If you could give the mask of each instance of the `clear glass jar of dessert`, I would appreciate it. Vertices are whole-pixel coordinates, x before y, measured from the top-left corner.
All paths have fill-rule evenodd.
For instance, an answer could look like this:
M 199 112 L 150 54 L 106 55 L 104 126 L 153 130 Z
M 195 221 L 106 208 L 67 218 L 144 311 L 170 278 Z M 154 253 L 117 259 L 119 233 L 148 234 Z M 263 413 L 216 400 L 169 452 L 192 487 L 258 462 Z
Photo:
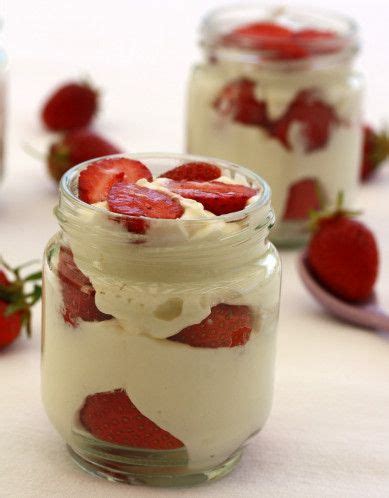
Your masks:
M 353 69 L 353 62 L 358 49 L 357 29 L 353 21 L 340 16 L 312 9 L 285 7 L 234 6 L 216 10 L 206 17 L 201 27 L 201 44 L 205 59 L 194 68 L 189 87 L 187 135 L 187 152 L 223 158 L 243 165 L 262 175 L 272 188 L 272 201 L 278 221 L 272 233 L 272 240 L 281 245 L 296 245 L 306 241 L 309 212 L 335 203 L 338 192 L 343 190 L 348 204 L 352 202 L 357 183 L 361 150 L 361 109 L 362 79 Z
M 268 236 L 274 218 L 268 185 L 255 173 L 225 161 L 212 161 L 212 168 L 218 172 L 211 181 L 188 182 L 157 177 L 162 173 L 187 163 L 203 166 L 206 158 L 181 155 L 150 154 L 133 156 L 113 156 L 79 165 L 67 172 L 61 180 L 59 204 L 55 211 L 61 229 L 49 242 L 45 252 L 42 348 L 42 389 L 44 405 L 51 421 L 66 443 L 72 456 L 80 466 L 89 472 L 112 480 L 161 486 L 191 485 L 218 478 L 228 473 L 238 463 L 244 444 L 264 426 L 271 406 L 276 333 L 280 286 L 280 259 Z M 101 180 L 100 172 L 108 165 L 108 172 L 123 167 L 123 161 L 135 163 L 143 178 L 131 184 L 128 176 Z M 227 200 L 218 194 L 225 190 L 231 191 Z M 145 204 L 149 217 L 143 216 Z

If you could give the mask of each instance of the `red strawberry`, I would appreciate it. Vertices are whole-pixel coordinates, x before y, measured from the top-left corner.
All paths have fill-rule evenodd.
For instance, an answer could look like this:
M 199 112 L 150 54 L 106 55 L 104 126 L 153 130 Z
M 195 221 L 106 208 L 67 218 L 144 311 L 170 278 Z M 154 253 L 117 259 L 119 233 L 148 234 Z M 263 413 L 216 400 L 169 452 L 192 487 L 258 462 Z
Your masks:
M 234 121 L 248 125 L 259 125 L 266 126 L 268 122 L 266 107 L 266 103 L 262 101 L 257 101 L 254 93 L 255 87 L 255 83 L 247 79 L 243 78 L 232 82 L 223 87 L 221 91 L 213 103 L 213 106 L 218 113 L 224 117 L 228 117 Z
M 384 161 L 389 158 L 389 132 L 385 130 L 385 131 L 378 133 L 366 124 L 363 128 L 363 150 L 360 174 L 361 181 L 366 181 L 371 178 Z
M 70 82 L 61 86 L 48 98 L 43 107 L 41 116 L 44 123 L 48 129 L 55 131 L 69 130 L 86 126 L 90 123 L 97 111 L 98 101 L 98 93 L 89 84 L 81 82 Z
M 169 184 L 169 189 L 174 192 L 185 198 L 192 199 L 203 204 L 205 209 L 217 215 L 221 215 L 239 211 L 245 208 L 248 200 L 253 196 L 257 194 L 257 190 L 246 186 L 235 184 L 227 184 L 215 181 L 213 182 L 194 182 L 196 181 L 181 182 L 171 181 Z
M 330 53 L 336 52 L 342 49 L 344 45 L 344 40 L 336 33 L 332 31 L 307 28 L 295 32 L 293 36 L 294 41 L 307 49 L 311 55 L 329 54 Z
M 103 313 L 96 307 L 95 300 L 95 291 L 89 279 L 79 270 L 74 261 L 72 251 L 65 246 L 61 246 L 59 253 L 58 271 L 58 275 L 62 292 L 63 304 L 63 308 L 62 312 L 64 320 L 73 327 L 77 327 L 80 319 L 88 322 L 95 321 L 102 321 L 110 319 L 111 316 Z
M 266 55 L 266 59 L 277 60 L 299 59 L 307 56 L 308 52 L 306 48 L 294 42 L 293 37 L 293 32 L 286 27 L 270 22 L 257 22 L 238 27 L 223 38 L 223 43 L 227 45 L 232 45 L 241 48 L 270 52 Z
M 170 340 L 187 344 L 194 347 L 212 348 L 227 347 L 232 347 L 244 345 L 249 339 L 251 333 L 253 318 L 249 306 L 237 305 L 219 304 L 212 308 L 209 316 L 199 323 L 187 327 L 174 336 L 169 337 Z
M 4 271 L 0 269 L 0 350 L 10 344 L 18 337 L 23 326 L 25 325 L 27 330 L 27 335 L 31 336 L 31 307 L 41 298 L 41 288 L 40 284 L 41 276 L 41 272 L 35 272 L 25 277 L 21 277 L 21 268 L 26 266 L 26 264 L 14 269 L 6 265 L 3 260 L 2 264 L 14 278 L 10 280 Z M 25 286 L 29 283 L 32 283 L 34 288 L 26 290 Z
M 0 349 L 4 348 L 13 342 L 18 336 L 21 330 L 22 324 L 22 317 L 20 313 L 16 312 L 11 314 L 7 316 L 6 312 L 9 305 L 7 302 L 0 300 Z
M 0 268 L 0 285 L 5 285 L 5 286 L 10 283 L 5 273 Z
M 283 217 L 284 220 L 303 220 L 308 219 L 311 211 L 316 211 L 322 208 L 321 194 L 317 180 L 312 178 L 307 178 L 290 185 L 285 210 Z
M 184 446 L 182 442 L 166 431 L 159 427 L 152 421 L 143 415 L 130 400 L 124 389 L 117 389 L 114 391 L 96 393 L 87 397 L 80 411 L 80 420 L 83 426 L 96 438 L 119 445 L 124 445 L 135 448 L 163 450 L 168 450 L 180 448 Z
M 85 202 L 91 204 L 106 200 L 109 190 L 115 183 L 122 182 L 134 183 L 140 179 L 144 178 L 150 181 L 152 180 L 152 174 L 144 164 L 139 161 L 122 157 L 124 158 L 112 158 L 102 159 L 92 163 L 80 173 L 78 185 L 79 194 L 79 198 Z
M 221 171 L 219 167 L 213 164 L 202 162 L 189 162 L 181 165 L 160 175 L 162 177 L 168 178 L 177 181 L 211 181 L 216 179 L 221 176 Z
M 363 301 L 371 295 L 378 273 L 378 262 L 379 258 L 377 245 L 373 234 L 364 224 L 349 218 L 351 214 L 341 208 L 341 199 L 335 212 L 318 217 L 315 231 L 308 246 L 307 257 L 308 263 L 314 276 L 330 291 L 337 296 L 347 301 Z
M 128 183 L 116 183 L 109 191 L 107 199 L 110 211 L 135 218 L 144 217 L 166 219 L 174 219 L 179 218 L 183 215 L 184 210 L 178 201 L 164 193 L 134 184 Z M 145 233 L 148 225 L 146 220 L 142 219 L 129 219 L 124 222 L 129 231 L 137 233 Z
M 224 43 L 236 45 L 241 47 L 245 47 L 257 50 L 275 50 L 282 46 L 289 41 L 292 35 L 292 31 L 287 28 L 271 22 L 256 22 L 237 27 L 223 38 Z
M 53 179 L 58 182 L 66 171 L 72 167 L 85 161 L 104 156 L 119 153 L 120 151 L 116 146 L 112 144 L 103 137 L 87 129 L 81 129 L 68 132 L 60 139 L 51 145 L 49 151 L 47 158 L 47 164 L 49 172 Z
M 311 152 L 325 147 L 329 139 L 332 126 L 338 124 L 340 121 L 336 114 L 335 110 L 329 105 L 325 103 L 311 90 L 302 90 L 290 104 L 287 110 L 282 117 L 275 121 L 272 127 L 272 133 L 287 149 L 291 148 L 289 133 L 291 125 L 296 122 L 302 124 L 302 130 L 305 152 Z

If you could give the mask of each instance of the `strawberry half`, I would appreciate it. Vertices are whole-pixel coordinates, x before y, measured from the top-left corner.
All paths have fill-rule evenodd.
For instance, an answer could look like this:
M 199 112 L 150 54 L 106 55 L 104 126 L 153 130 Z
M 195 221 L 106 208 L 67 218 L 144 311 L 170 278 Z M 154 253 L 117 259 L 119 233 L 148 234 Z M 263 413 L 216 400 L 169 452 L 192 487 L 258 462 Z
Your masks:
M 98 93 L 89 84 L 80 82 L 70 82 L 61 86 L 47 99 L 42 110 L 41 117 L 43 122 L 48 129 L 55 131 L 61 131 L 85 127 L 90 123 L 97 111 L 98 103 Z
M 79 198 L 86 203 L 92 204 L 106 200 L 109 190 L 115 183 L 122 182 L 134 183 L 140 179 L 144 178 L 152 182 L 152 174 L 144 164 L 139 161 L 127 158 L 108 158 L 102 159 L 92 163 L 80 173 L 78 184 Z
M 221 176 L 221 171 L 219 167 L 213 164 L 208 163 L 204 162 L 189 162 L 191 163 L 186 163 L 168 171 L 159 176 L 177 181 L 211 181 L 216 179 Z
M 340 123 L 335 111 L 331 106 L 325 103 L 311 90 L 302 90 L 290 104 L 286 112 L 277 120 L 272 124 L 272 135 L 280 141 L 287 149 L 291 149 L 291 144 L 289 140 L 289 133 L 291 125 L 297 122 L 302 126 L 302 135 L 305 152 L 311 152 L 324 148 L 328 142 L 332 126 L 336 125 Z
M 90 281 L 79 269 L 75 264 L 72 252 L 68 247 L 61 246 L 59 253 L 58 271 L 58 275 L 62 292 L 63 304 L 63 308 L 62 312 L 65 322 L 76 328 L 80 319 L 88 322 L 109 320 L 111 316 L 103 313 L 96 307 L 95 300 L 95 291 Z
M 47 158 L 48 171 L 53 179 L 58 182 L 66 171 L 72 167 L 85 161 L 104 156 L 114 154 L 121 152 L 115 145 L 111 143 L 102 136 L 87 129 L 82 129 L 71 131 L 67 133 L 61 138 L 50 146 L 49 152 Z
M 322 208 L 321 192 L 317 180 L 312 178 L 308 178 L 299 181 L 290 186 L 289 188 L 285 211 L 283 216 L 283 220 L 304 220 L 308 219 L 311 212 L 316 211 Z
M 248 200 L 252 197 L 257 194 L 257 190 L 246 186 L 235 184 L 227 184 L 220 182 L 194 182 L 196 181 L 181 182 L 171 181 L 168 186 L 171 191 L 176 193 L 185 198 L 189 198 L 201 203 L 205 209 L 217 215 L 221 215 L 239 211 L 245 208 Z
M 194 347 L 213 348 L 242 346 L 248 341 L 252 330 L 253 317 L 249 306 L 237 305 L 219 304 L 211 309 L 210 315 L 198 324 L 191 325 L 185 328 L 176 335 L 169 337 L 169 340 L 184 343 Z
M 148 225 L 147 221 L 143 219 L 135 219 L 139 217 L 143 217 L 165 219 L 174 219 L 179 218 L 184 214 L 184 209 L 177 200 L 162 192 L 134 184 L 121 182 L 113 185 L 108 194 L 107 200 L 110 211 L 135 218 L 124 221 L 127 228 L 130 232 L 141 233 L 145 233 Z
M 309 243 L 307 253 L 307 261 L 314 276 L 331 292 L 338 297 L 347 301 L 362 301 L 367 299 L 371 296 L 378 273 L 379 254 L 375 238 L 370 229 L 360 222 L 349 217 L 353 215 L 342 208 L 342 199 L 340 195 L 337 209 L 332 213 L 318 214 L 314 228 L 314 233 Z
M 375 131 L 372 127 L 365 125 L 363 128 L 363 150 L 360 171 L 360 179 L 364 182 L 372 178 L 378 169 L 389 157 L 389 132 L 386 130 L 379 132 Z
M 141 413 L 131 401 L 124 389 L 116 389 L 115 391 L 96 393 L 87 397 L 81 410 L 79 415 L 82 425 L 96 438 L 119 445 L 124 445 L 135 448 L 163 450 L 169 450 L 184 447 L 183 443 L 168 432 L 162 429 Z
M 254 93 L 255 87 L 255 82 L 245 78 L 230 82 L 224 86 L 213 103 L 213 107 L 221 116 L 229 118 L 236 122 L 249 125 L 267 126 L 268 122 L 266 102 L 257 100 Z

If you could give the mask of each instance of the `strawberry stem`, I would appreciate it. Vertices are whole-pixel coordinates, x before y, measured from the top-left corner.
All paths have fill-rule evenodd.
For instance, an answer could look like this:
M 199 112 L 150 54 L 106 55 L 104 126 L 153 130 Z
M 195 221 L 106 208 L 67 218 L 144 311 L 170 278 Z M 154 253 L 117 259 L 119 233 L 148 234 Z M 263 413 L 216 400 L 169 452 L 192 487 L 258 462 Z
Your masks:
M 339 191 L 337 195 L 336 202 L 334 208 L 329 208 L 319 211 L 311 211 L 310 216 L 309 228 L 313 232 L 317 230 L 320 224 L 324 220 L 329 219 L 341 216 L 348 217 L 352 217 L 359 216 L 363 212 L 359 210 L 349 210 L 344 207 L 344 202 L 345 196 L 343 191 Z

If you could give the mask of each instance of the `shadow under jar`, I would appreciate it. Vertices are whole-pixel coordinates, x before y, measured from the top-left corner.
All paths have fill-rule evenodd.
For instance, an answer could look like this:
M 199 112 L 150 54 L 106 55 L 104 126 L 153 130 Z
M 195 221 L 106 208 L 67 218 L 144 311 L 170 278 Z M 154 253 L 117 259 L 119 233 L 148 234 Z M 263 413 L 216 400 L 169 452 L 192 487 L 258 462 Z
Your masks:
M 343 190 L 347 203 L 352 202 L 358 179 L 362 139 L 361 118 L 362 79 L 353 69 L 353 62 L 358 49 L 357 28 L 351 20 L 331 13 L 313 9 L 235 6 L 216 10 L 206 17 L 202 25 L 200 41 L 205 60 L 194 67 L 189 86 L 187 118 L 187 152 L 223 158 L 246 166 L 264 177 L 272 189 L 272 201 L 277 219 L 271 238 L 277 245 L 292 246 L 304 243 L 307 237 L 307 222 L 310 212 L 335 203 L 338 192 Z
M 91 473 L 112 480 L 160 486 L 192 485 L 218 478 L 230 472 L 238 461 L 246 441 L 263 427 L 271 406 L 276 332 L 280 286 L 280 262 L 276 250 L 267 237 L 274 220 L 268 184 L 250 171 L 221 160 L 216 163 L 227 180 L 258 188 L 258 194 L 241 211 L 219 216 L 210 214 L 193 219 L 187 209 L 180 219 L 143 218 L 145 233 L 134 233 L 127 229 L 140 220 L 107 211 L 103 203 L 89 205 L 78 199 L 78 176 L 91 162 L 72 168 L 61 180 L 59 204 L 56 213 L 61 229 L 49 242 L 45 253 L 42 355 L 42 387 L 44 404 L 50 420 L 65 441 L 72 456 L 80 466 Z M 154 176 L 189 161 L 208 161 L 208 158 L 180 155 L 150 155 L 130 156 L 145 163 Z M 195 324 L 203 324 L 201 334 L 227 334 L 232 326 L 237 335 L 227 346 L 189 344 L 180 334 Z M 78 317 L 69 311 L 69 304 L 80 311 Z

